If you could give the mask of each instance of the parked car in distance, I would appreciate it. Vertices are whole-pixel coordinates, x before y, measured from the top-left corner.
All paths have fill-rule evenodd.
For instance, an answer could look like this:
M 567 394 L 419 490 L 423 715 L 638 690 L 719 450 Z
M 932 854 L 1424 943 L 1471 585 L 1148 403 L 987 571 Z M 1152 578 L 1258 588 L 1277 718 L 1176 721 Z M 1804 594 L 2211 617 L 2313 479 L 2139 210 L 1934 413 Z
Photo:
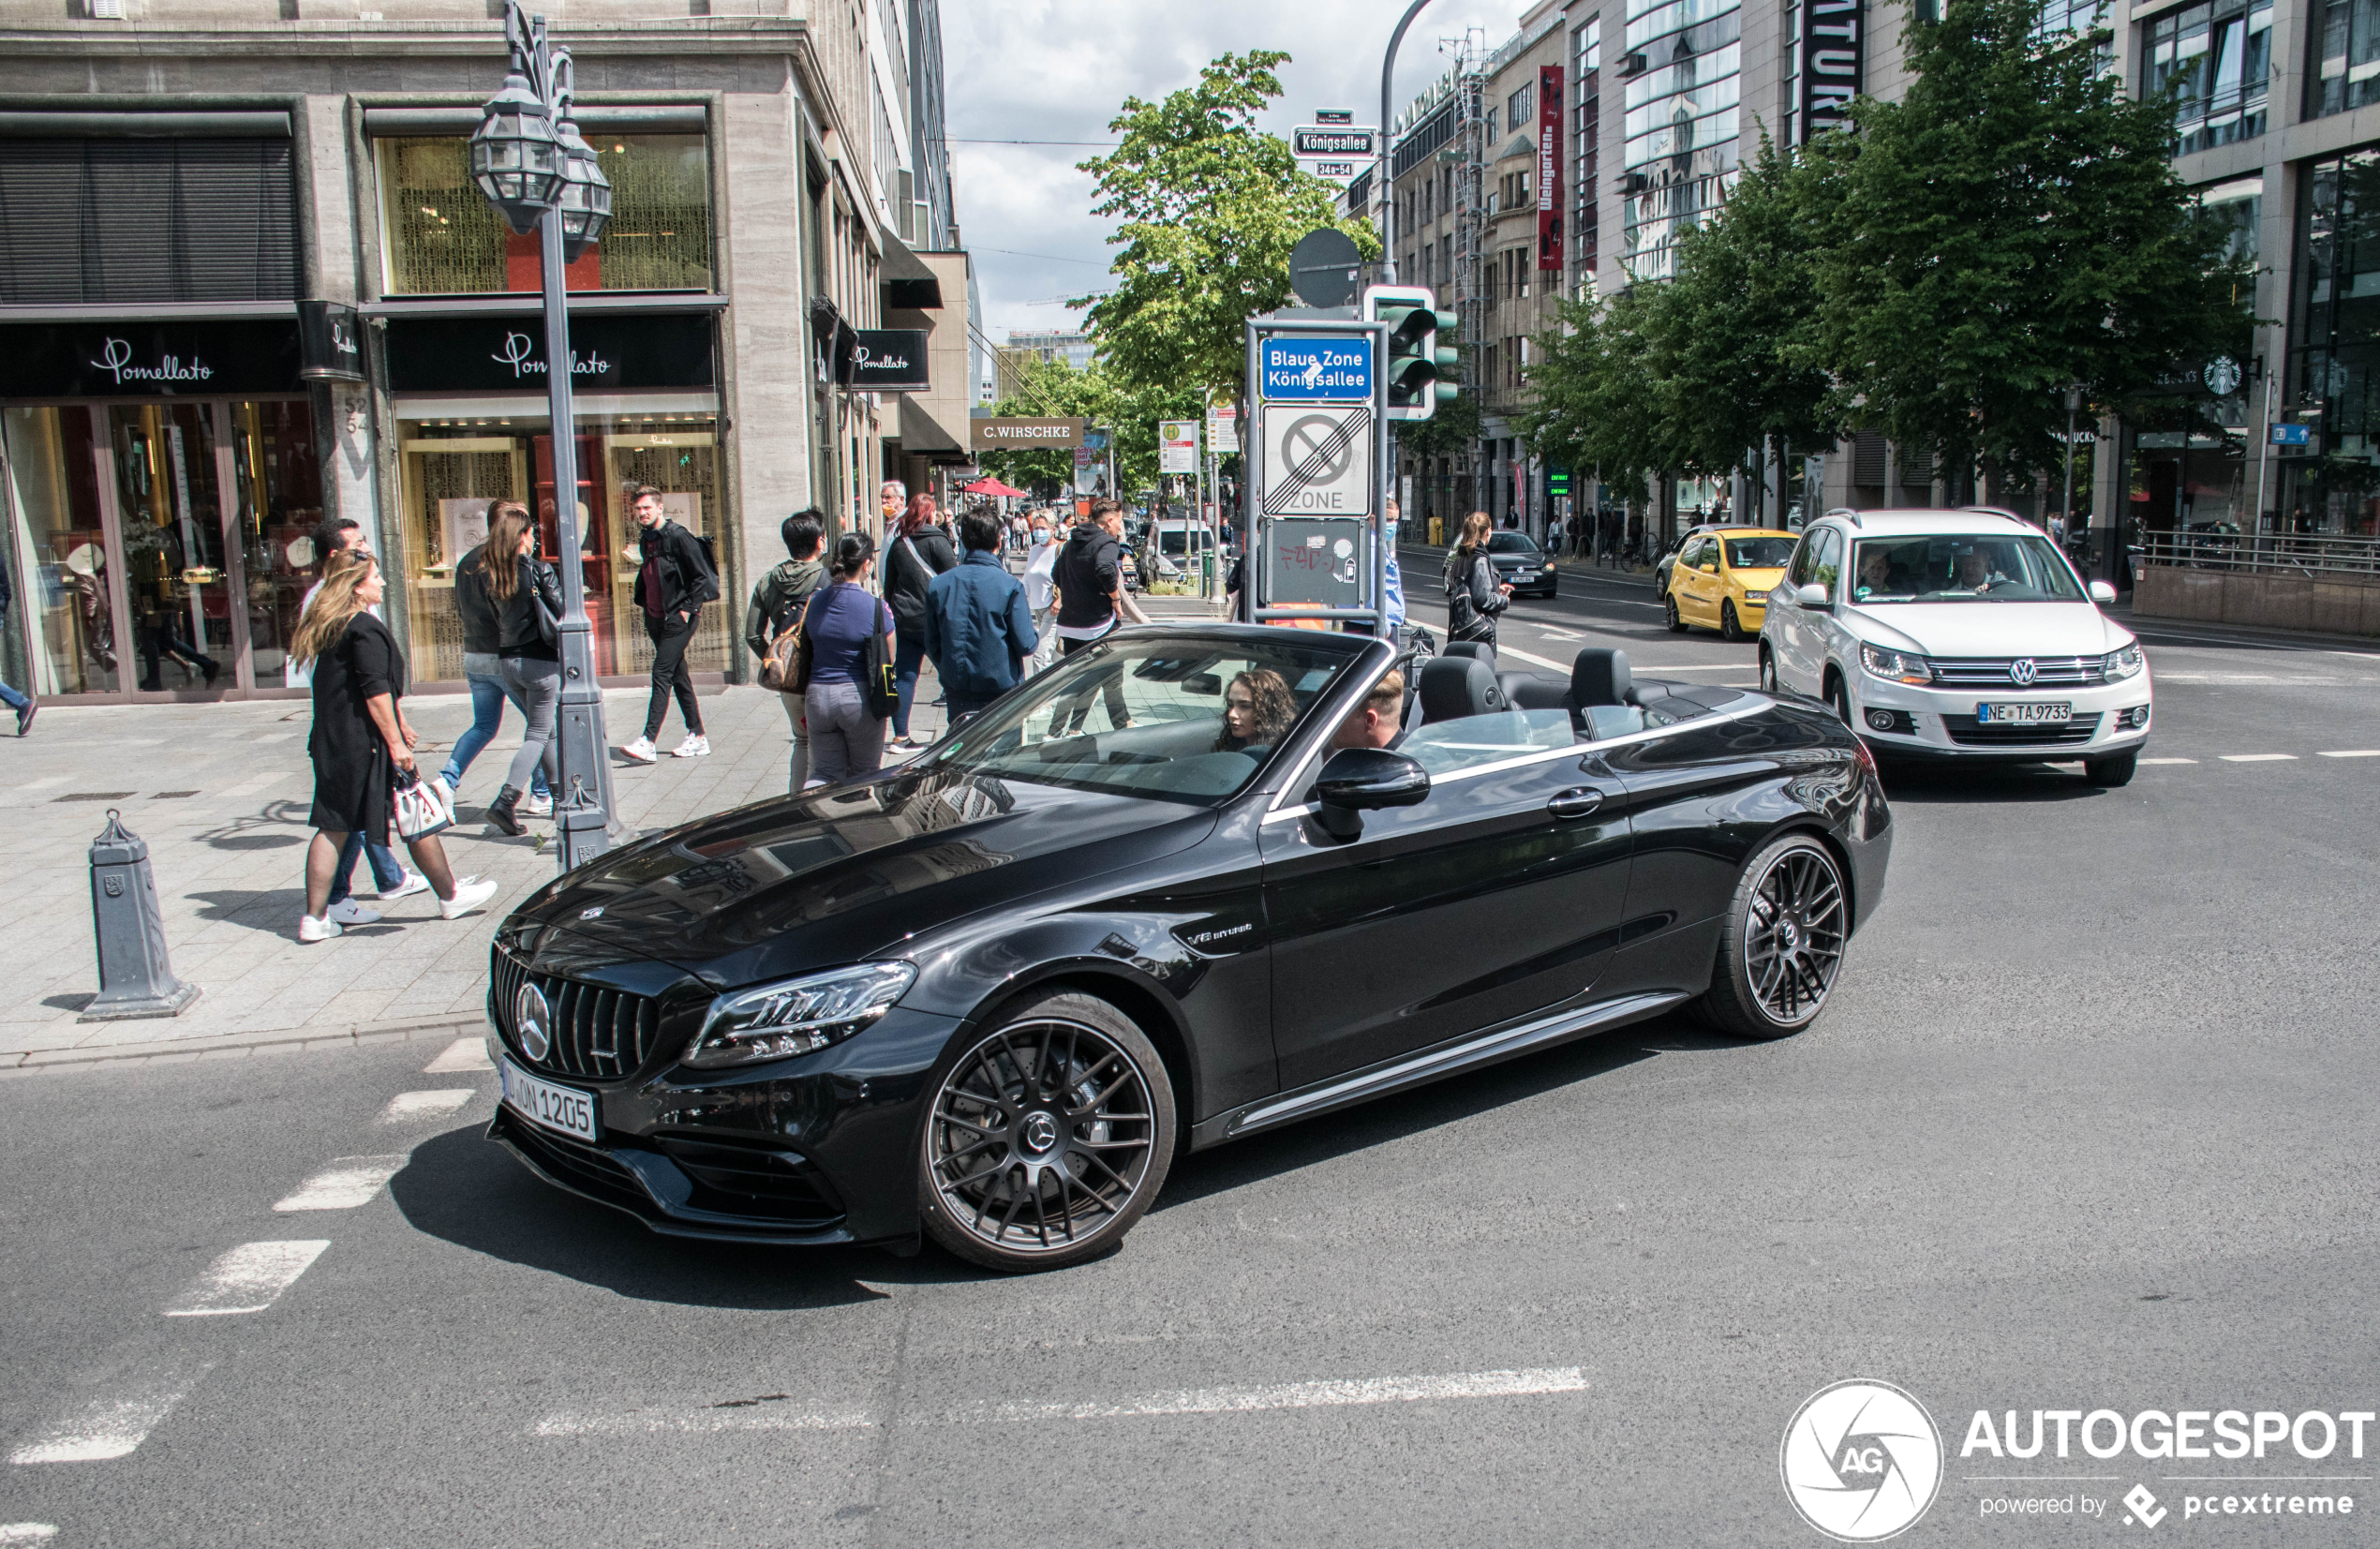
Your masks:
M 1771 589 L 1780 581 L 1796 545 L 1796 535 L 1779 529 L 1714 528 L 1689 539 L 1677 554 L 1664 599 L 1665 622 L 1672 633 L 1682 633 L 1691 625 L 1716 629 L 1729 642 L 1738 642 L 1761 632 Z
M 1697 523 L 1679 535 L 1677 539 L 1661 552 L 1654 566 L 1654 588 L 1657 597 L 1666 597 L 1676 558 L 1687 543 L 1726 525 L 1722 523 Z

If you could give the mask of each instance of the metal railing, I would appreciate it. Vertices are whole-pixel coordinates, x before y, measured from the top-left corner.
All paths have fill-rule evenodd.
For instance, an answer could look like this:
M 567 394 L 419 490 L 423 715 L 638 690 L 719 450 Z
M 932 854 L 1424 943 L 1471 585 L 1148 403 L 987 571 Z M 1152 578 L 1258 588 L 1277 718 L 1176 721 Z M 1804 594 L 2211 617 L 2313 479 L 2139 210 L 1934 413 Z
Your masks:
M 2380 537 L 2312 534 L 2254 533 L 2211 529 L 2194 531 L 2158 531 L 2147 533 L 2132 552 L 2136 565 L 2315 576 L 2350 576 L 2380 579 Z

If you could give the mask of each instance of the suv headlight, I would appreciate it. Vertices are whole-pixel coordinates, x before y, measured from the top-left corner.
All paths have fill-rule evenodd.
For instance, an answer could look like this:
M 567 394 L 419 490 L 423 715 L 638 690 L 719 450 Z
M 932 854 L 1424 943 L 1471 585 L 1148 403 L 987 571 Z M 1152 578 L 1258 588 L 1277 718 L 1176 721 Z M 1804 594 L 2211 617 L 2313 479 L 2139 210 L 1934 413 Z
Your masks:
M 1860 651 L 1862 664 L 1867 672 L 1877 677 L 1917 685 L 1930 684 L 1934 678 L 1930 663 L 1921 655 L 1896 651 L 1864 644 Z
M 2104 660 L 2104 671 L 2106 680 L 2113 681 L 2135 676 L 2143 670 L 2145 664 L 2141 648 L 2135 643 L 2107 654 Z
M 712 1001 L 702 1028 L 680 1057 L 680 1064 L 699 1070 L 730 1067 L 806 1054 L 847 1038 L 879 1019 L 915 981 L 917 969 L 906 961 L 855 965 L 721 995 Z

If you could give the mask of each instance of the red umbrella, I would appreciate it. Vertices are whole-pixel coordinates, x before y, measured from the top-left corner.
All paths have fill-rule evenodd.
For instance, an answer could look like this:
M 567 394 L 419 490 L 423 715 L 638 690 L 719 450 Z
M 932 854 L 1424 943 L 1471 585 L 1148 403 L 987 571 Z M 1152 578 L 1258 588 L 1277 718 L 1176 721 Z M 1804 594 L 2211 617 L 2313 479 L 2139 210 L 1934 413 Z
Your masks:
M 988 477 L 962 487 L 962 494 L 1008 498 L 1022 498 L 1026 492 L 1010 486 L 991 477 Z

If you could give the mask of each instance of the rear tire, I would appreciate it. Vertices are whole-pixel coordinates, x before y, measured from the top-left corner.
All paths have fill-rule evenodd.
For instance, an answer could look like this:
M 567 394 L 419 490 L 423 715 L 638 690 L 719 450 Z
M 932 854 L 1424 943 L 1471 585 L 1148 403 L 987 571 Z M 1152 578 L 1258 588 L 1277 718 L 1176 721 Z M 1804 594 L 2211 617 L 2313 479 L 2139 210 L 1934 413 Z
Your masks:
M 1807 833 L 1785 834 L 1760 850 L 1743 871 L 1727 912 L 1710 987 L 1697 1005 L 1703 1016 L 1720 1030 L 1746 1038 L 1775 1039 L 1801 1031 L 1818 1018 L 1840 967 L 1851 927 L 1846 886 L 1832 852 Z
M 1152 1204 L 1168 1171 L 1177 1140 L 1174 1095 L 1162 1058 L 1138 1027 L 1112 1005 L 1085 993 L 1057 992 L 1031 998 L 1004 1011 L 995 1025 L 956 1044 L 936 1071 L 921 1129 L 917 1165 L 921 1223 L 925 1234 L 959 1258 L 1003 1273 L 1026 1273 L 1072 1265 L 1111 1251 Z
M 2105 757 L 2087 760 L 2084 766 L 2085 779 L 2093 787 L 2111 788 L 2125 786 L 2133 780 L 2136 768 L 2138 753 L 2136 750 Z
M 1665 623 L 1668 630 L 1673 633 L 1686 633 L 1688 627 L 1681 618 L 1673 592 L 1664 596 Z
M 1730 643 L 1740 643 L 1748 637 L 1741 627 L 1731 599 L 1722 603 L 1719 630 L 1722 639 Z

